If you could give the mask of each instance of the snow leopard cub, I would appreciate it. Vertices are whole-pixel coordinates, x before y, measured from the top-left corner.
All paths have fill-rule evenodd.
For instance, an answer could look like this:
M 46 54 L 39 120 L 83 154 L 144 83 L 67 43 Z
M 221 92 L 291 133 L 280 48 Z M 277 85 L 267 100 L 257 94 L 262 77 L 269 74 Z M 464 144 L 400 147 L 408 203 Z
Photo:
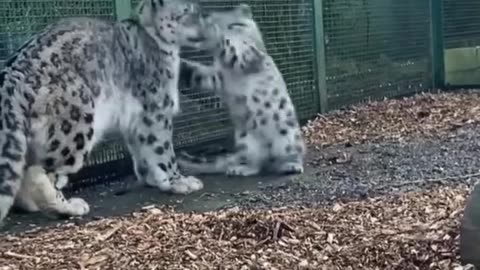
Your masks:
M 107 131 L 116 130 L 122 134 L 133 160 L 135 174 L 140 181 L 163 191 L 184 194 L 203 188 L 202 181 L 192 176 L 184 176 L 179 172 L 172 143 L 172 119 L 179 111 L 178 77 L 180 60 L 179 55 L 180 45 L 201 49 L 209 48 L 209 28 L 205 28 L 197 5 L 184 0 L 144 0 L 139 4 L 136 16 L 120 22 L 113 22 L 90 18 L 76 18 L 64 19 L 47 27 L 22 46 L 6 63 L 5 67 L 0 73 L 0 222 L 4 219 L 15 200 L 25 176 L 29 182 L 38 183 L 41 194 L 35 198 L 43 201 L 35 202 L 41 211 L 65 215 L 83 215 L 89 212 L 89 205 L 81 198 L 65 199 L 60 189 L 67 183 L 69 175 L 81 169 L 89 152 Z M 28 198 L 17 198 L 17 202 L 29 201 L 32 188 L 18 194 Z M 50 185 L 57 186 L 55 193 Z
M 257 174 L 263 170 L 276 173 L 287 174 L 303 173 L 303 161 L 306 150 L 295 109 L 287 90 L 286 84 L 282 75 L 271 57 L 267 53 L 260 30 L 253 19 L 250 7 L 245 4 L 241 4 L 230 10 L 221 12 L 212 12 L 204 18 L 217 29 L 220 39 L 216 47 L 213 51 L 214 59 L 213 65 L 206 65 L 182 59 L 180 73 L 182 78 L 190 82 L 189 86 L 193 88 L 216 91 L 225 103 L 234 127 L 235 152 L 226 156 L 219 156 L 209 161 L 204 158 L 194 157 L 183 151 L 179 156 L 178 162 L 181 168 L 187 170 L 191 173 L 224 173 L 228 175 L 249 176 Z

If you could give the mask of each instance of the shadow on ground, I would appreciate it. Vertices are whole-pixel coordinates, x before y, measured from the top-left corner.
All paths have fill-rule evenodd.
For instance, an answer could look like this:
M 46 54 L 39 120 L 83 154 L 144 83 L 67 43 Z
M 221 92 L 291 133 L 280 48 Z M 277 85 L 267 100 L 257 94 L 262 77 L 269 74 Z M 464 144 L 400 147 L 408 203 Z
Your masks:
M 448 135 L 425 139 L 410 139 L 403 141 L 333 146 L 320 150 L 310 149 L 307 169 L 303 175 L 284 177 L 275 176 L 263 177 L 235 178 L 203 176 L 205 187 L 202 191 L 186 196 L 174 195 L 162 193 L 155 189 L 136 186 L 132 177 L 108 186 L 97 186 L 79 191 L 73 195 L 84 198 L 91 204 L 92 210 L 88 216 L 82 219 L 73 219 L 75 223 L 111 216 L 128 214 L 143 207 L 154 204 L 175 206 L 178 211 L 208 211 L 237 206 L 251 208 L 260 208 L 310 206 L 342 200 L 362 199 L 381 194 L 389 194 L 428 188 L 434 185 L 455 185 L 459 182 L 471 184 L 480 177 L 480 127 L 474 126 L 455 130 Z M 13 232 L 23 231 L 40 226 L 53 225 L 66 221 L 52 220 L 40 214 L 30 214 L 10 213 L 2 230 Z

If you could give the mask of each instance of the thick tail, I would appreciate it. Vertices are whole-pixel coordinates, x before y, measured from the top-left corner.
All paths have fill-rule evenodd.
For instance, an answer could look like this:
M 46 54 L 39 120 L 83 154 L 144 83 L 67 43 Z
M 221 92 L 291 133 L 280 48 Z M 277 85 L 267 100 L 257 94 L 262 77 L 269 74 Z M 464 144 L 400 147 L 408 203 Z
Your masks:
M 224 154 L 218 155 L 212 158 L 202 157 L 193 156 L 185 152 L 180 152 L 177 159 L 179 165 L 181 169 L 193 174 L 216 174 L 225 173 L 227 169 L 230 160 L 234 155 L 226 153 Z
M 0 125 L 4 124 L 3 129 L 0 129 L 0 224 L 1 224 L 11 208 L 13 206 L 16 194 L 20 188 L 24 173 L 25 159 L 27 149 L 26 142 L 27 141 L 25 133 L 20 127 L 15 119 L 9 118 L 3 115 L 0 119 Z

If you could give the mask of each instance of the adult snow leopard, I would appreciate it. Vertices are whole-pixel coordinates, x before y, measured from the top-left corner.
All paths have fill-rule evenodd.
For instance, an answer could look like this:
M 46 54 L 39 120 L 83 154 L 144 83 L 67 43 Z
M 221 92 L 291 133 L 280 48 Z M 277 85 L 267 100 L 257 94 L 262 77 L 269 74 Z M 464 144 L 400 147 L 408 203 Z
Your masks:
M 214 160 L 210 160 L 194 157 L 185 152 L 180 155 L 178 161 L 181 168 L 193 173 L 224 173 L 228 175 L 249 176 L 257 174 L 263 169 L 282 174 L 303 173 L 303 161 L 306 149 L 302 136 L 295 109 L 287 90 L 286 83 L 271 56 L 267 53 L 261 33 L 252 15 L 251 8 L 245 4 L 241 4 L 229 10 L 214 12 L 206 15 L 205 20 L 214 25 L 218 32 L 219 41 L 212 53 L 214 57 L 213 65 L 206 65 L 182 59 L 180 73 L 182 78 L 189 82 L 189 86 L 194 88 L 215 91 L 220 95 L 228 110 L 234 127 L 235 145 L 235 152 L 226 156 L 217 156 Z
M 83 215 L 89 212 L 89 205 L 81 198 L 65 199 L 60 189 L 67 183 L 68 175 L 75 173 L 82 167 L 89 152 L 108 130 L 117 130 L 122 134 L 133 160 L 135 174 L 140 181 L 163 191 L 184 194 L 203 188 L 202 181 L 192 176 L 185 176 L 179 173 L 172 142 L 172 117 L 179 112 L 178 81 L 180 45 L 199 49 L 208 48 L 208 36 L 211 31 L 203 26 L 198 5 L 185 0 L 144 0 L 139 4 L 136 15 L 119 23 L 90 18 L 76 18 L 64 19 L 50 25 L 23 45 L 6 63 L 0 74 L 0 222 L 4 219 L 12 205 L 21 185 L 23 176 L 29 179 L 26 183 L 36 183 L 41 187 L 23 190 L 20 194 L 25 198 L 17 198 L 18 203 L 40 199 L 37 205 L 40 211 L 64 215 Z M 52 183 L 57 186 L 56 192 L 50 192 Z M 28 195 L 32 192 L 38 192 L 37 196 Z

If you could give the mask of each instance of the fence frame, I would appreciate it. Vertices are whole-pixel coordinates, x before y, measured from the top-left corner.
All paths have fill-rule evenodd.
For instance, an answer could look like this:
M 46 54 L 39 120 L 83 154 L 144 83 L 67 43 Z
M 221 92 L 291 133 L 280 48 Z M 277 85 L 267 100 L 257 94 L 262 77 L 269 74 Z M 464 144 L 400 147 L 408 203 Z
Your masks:
M 444 48 L 443 23 L 443 0 L 430 0 L 430 12 L 431 18 L 430 22 L 431 28 L 431 40 L 432 74 L 433 77 L 432 80 L 433 85 L 432 86 L 433 89 L 445 89 L 445 73 Z
M 328 4 L 325 0 L 308 0 L 308 9 L 303 10 L 312 18 L 311 22 L 305 23 L 314 28 L 308 30 L 308 35 L 312 35 L 311 40 L 313 44 L 308 43 L 309 58 L 312 52 L 314 54 L 310 60 L 313 66 L 309 62 L 309 77 L 312 70 L 314 78 L 310 79 L 308 87 L 314 87 L 311 107 L 316 113 L 325 114 L 336 107 L 330 102 L 335 93 L 329 93 L 329 87 L 333 87 L 327 83 L 327 65 L 331 65 L 334 61 L 329 58 L 330 63 L 326 62 L 330 52 L 326 42 L 329 29 Z M 448 68 L 445 58 L 446 49 L 448 46 L 448 37 L 445 37 L 444 26 L 448 24 L 448 17 L 446 17 L 444 12 L 448 7 L 444 0 L 428 0 L 428 2 L 421 2 L 425 5 L 429 4 L 429 10 L 425 10 L 425 22 L 422 17 L 422 23 L 425 23 L 425 29 L 429 26 L 429 35 L 430 43 L 424 47 L 426 53 L 431 58 L 431 62 L 427 65 L 425 65 L 428 70 L 428 85 L 426 89 L 432 89 L 455 90 L 461 88 L 479 87 L 479 85 L 469 85 L 449 84 L 446 79 Z M 78 179 L 97 178 L 104 175 L 112 179 L 131 174 L 132 170 L 130 157 L 126 158 L 88 166 L 83 169 L 72 177 Z M 122 20 L 129 17 L 135 7 L 131 0 L 109 0 L 113 5 L 113 12 L 110 8 L 109 18 L 112 14 L 115 20 Z M 208 142 L 211 143 L 219 141 L 228 142 L 229 138 L 221 139 L 215 138 Z M 197 146 L 187 146 L 191 149 L 202 149 L 206 145 L 199 145 Z M 224 0 L 210 0 L 207 2 L 229 2 Z M 307 119 L 301 119 L 302 123 L 308 121 Z M 94 181 L 99 183 L 104 181 Z
M 326 113 L 328 110 L 328 98 L 326 76 L 326 63 L 325 42 L 325 38 L 323 20 L 323 0 L 312 0 L 313 12 L 313 16 L 314 42 L 315 59 L 314 68 L 316 72 L 315 84 L 318 92 L 318 112 L 322 114 Z

